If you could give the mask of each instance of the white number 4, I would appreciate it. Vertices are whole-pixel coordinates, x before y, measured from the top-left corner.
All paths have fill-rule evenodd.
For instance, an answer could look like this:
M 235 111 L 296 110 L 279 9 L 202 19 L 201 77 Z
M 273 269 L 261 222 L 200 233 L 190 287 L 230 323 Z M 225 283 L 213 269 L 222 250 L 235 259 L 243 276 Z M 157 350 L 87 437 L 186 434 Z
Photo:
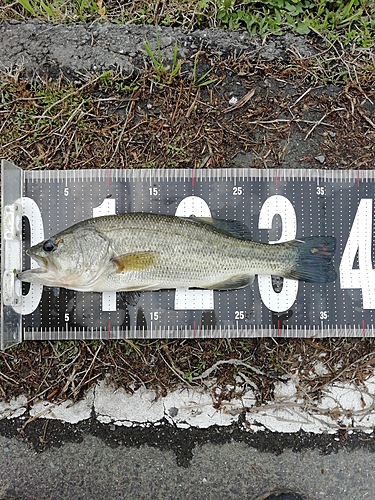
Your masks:
M 373 199 L 362 199 L 359 204 L 349 235 L 343 254 L 340 265 L 340 283 L 342 289 L 362 289 L 363 309 L 375 309 L 375 271 L 372 266 L 372 233 L 373 211 Z M 358 269 L 354 269 L 354 263 L 358 251 Z

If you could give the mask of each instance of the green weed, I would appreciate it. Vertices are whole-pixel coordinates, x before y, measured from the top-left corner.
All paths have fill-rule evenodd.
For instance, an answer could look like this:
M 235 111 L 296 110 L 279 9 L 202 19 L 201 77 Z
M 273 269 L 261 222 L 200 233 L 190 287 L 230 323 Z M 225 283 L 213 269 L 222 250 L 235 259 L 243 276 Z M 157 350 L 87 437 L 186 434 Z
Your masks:
M 177 59 L 178 51 L 178 46 L 177 41 L 174 46 L 171 67 L 165 66 L 161 53 L 161 49 L 159 37 L 158 30 L 156 30 L 156 42 L 157 54 L 155 55 L 152 48 L 150 43 L 146 37 L 144 44 L 144 48 L 145 52 L 151 60 L 154 72 L 151 77 L 153 81 L 163 84 L 170 85 L 175 79 L 179 74 L 182 63 L 183 62 Z
M 36 18 L 47 21 L 54 21 L 58 22 L 65 21 L 78 21 L 85 22 L 94 18 L 99 19 L 103 18 L 107 12 L 106 7 L 102 0 L 74 0 L 70 2 L 59 0 L 46 1 L 40 0 L 17 0 L 14 2 L 5 0 L 5 5 L 8 5 L 25 18 L 30 17 Z
M 163 7 L 140 0 L 124 4 L 115 0 L 73 0 L 69 2 L 61 0 L 3 0 L 4 6 L 0 14 L 1 19 L 18 18 L 16 19 L 35 18 L 47 21 L 60 22 L 85 22 L 100 21 L 104 18 L 112 23 L 130 23 L 147 24 L 185 28 L 189 30 L 199 28 L 216 27 L 246 30 L 252 35 L 258 34 L 263 37 L 269 34 L 280 34 L 287 29 L 299 34 L 307 34 L 313 29 L 318 31 L 331 41 L 338 39 L 345 44 L 353 43 L 366 48 L 375 42 L 375 13 L 372 0 L 212 0 L 172 0 L 163 2 Z M 160 77 L 167 80 L 170 73 L 156 55 L 154 63 Z
M 194 58 L 193 68 L 192 79 L 192 85 L 195 87 L 203 87 L 211 84 L 212 83 L 216 82 L 216 78 L 209 79 L 208 77 L 211 72 L 212 72 L 213 68 L 211 68 L 201 76 L 199 77 L 198 78 L 197 71 L 197 66 L 199 58 L 200 52 L 197 52 L 197 53 Z

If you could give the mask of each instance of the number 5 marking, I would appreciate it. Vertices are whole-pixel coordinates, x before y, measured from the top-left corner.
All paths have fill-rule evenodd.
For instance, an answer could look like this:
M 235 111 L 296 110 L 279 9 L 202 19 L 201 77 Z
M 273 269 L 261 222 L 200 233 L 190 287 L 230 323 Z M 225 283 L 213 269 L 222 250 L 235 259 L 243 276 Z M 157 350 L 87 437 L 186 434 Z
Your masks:
M 267 199 L 263 205 L 260 212 L 258 227 L 261 229 L 271 229 L 273 218 L 277 215 L 281 216 L 282 224 L 282 233 L 279 240 L 270 242 L 271 243 L 279 243 L 295 239 L 297 230 L 297 225 L 296 214 L 293 206 L 287 198 L 279 195 L 274 195 Z M 280 293 L 276 293 L 273 288 L 271 276 L 258 276 L 258 282 L 260 294 L 263 302 L 267 308 L 274 312 L 283 312 L 288 310 L 296 300 L 298 291 L 298 280 L 283 279 L 283 287 Z

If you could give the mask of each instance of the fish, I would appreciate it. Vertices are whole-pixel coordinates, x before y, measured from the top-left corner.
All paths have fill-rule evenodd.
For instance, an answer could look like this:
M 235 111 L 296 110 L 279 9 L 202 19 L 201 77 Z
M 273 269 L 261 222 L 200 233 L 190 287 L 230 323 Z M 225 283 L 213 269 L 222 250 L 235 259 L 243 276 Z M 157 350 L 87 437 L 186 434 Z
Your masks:
M 252 241 L 244 232 L 224 221 L 212 218 L 184 217 L 146 213 L 125 213 L 116 215 L 102 216 L 80 222 L 29 248 L 26 253 L 38 263 L 39 267 L 19 272 L 17 277 L 22 281 L 86 292 L 126 292 L 186 288 L 221 290 L 233 290 L 250 285 L 257 275 L 268 275 L 314 283 L 326 283 L 334 281 L 336 277 L 333 261 L 337 240 L 332 236 L 306 237 L 282 243 L 269 244 Z

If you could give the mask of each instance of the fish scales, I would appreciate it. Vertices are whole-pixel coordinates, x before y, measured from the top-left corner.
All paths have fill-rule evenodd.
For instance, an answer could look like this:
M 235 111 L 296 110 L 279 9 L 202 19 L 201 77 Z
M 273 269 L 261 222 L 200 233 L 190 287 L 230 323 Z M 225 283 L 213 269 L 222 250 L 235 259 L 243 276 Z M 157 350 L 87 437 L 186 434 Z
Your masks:
M 139 213 L 99 217 L 81 222 L 42 242 L 28 250 L 29 255 L 39 263 L 42 267 L 21 272 L 18 276 L 22 281 L 37 282 L 50 286 L 61 286 L 75 290 L 88 291 L 154 290 L 176 288 L 233 289 L 249 285 L 257 274 L 274 275 L 313 282 L 332 282 L 336 276 L 331 262 L 335 249 L 335 238 L 328 236 L 312 237 L 273 245 L 258 243 L 231 234 L 214 220 Z
M 117 219 L 106 217 L 102 220 L 93 220 L 93 226 L 106 235 L 111 242 L 114 253 L 118 255 L 148 251 L 154 252 L 160 256 L 152 269 L 135 272 L 134 281 L 141 279 L 143 275 L 160 282 L 170 279 L 169 287 L 181 287 L 194 286 L 198 288 L 224 281 L 230 277 L 242 274 L 248 274 L 250 278 L 256 274 L 286 273 L 290 267 L 290 262 L 292 251 L 288 249 L 281 249 L 286 254 L 281 264 L 280 259 L 280 249 L 244 240 L 240 240 L 223 234 L 206 224 L 174 217 L 169 218 L 156 215 L 152 218 L 143 214 L 135 214 L 129 217 L 125 215 Z

